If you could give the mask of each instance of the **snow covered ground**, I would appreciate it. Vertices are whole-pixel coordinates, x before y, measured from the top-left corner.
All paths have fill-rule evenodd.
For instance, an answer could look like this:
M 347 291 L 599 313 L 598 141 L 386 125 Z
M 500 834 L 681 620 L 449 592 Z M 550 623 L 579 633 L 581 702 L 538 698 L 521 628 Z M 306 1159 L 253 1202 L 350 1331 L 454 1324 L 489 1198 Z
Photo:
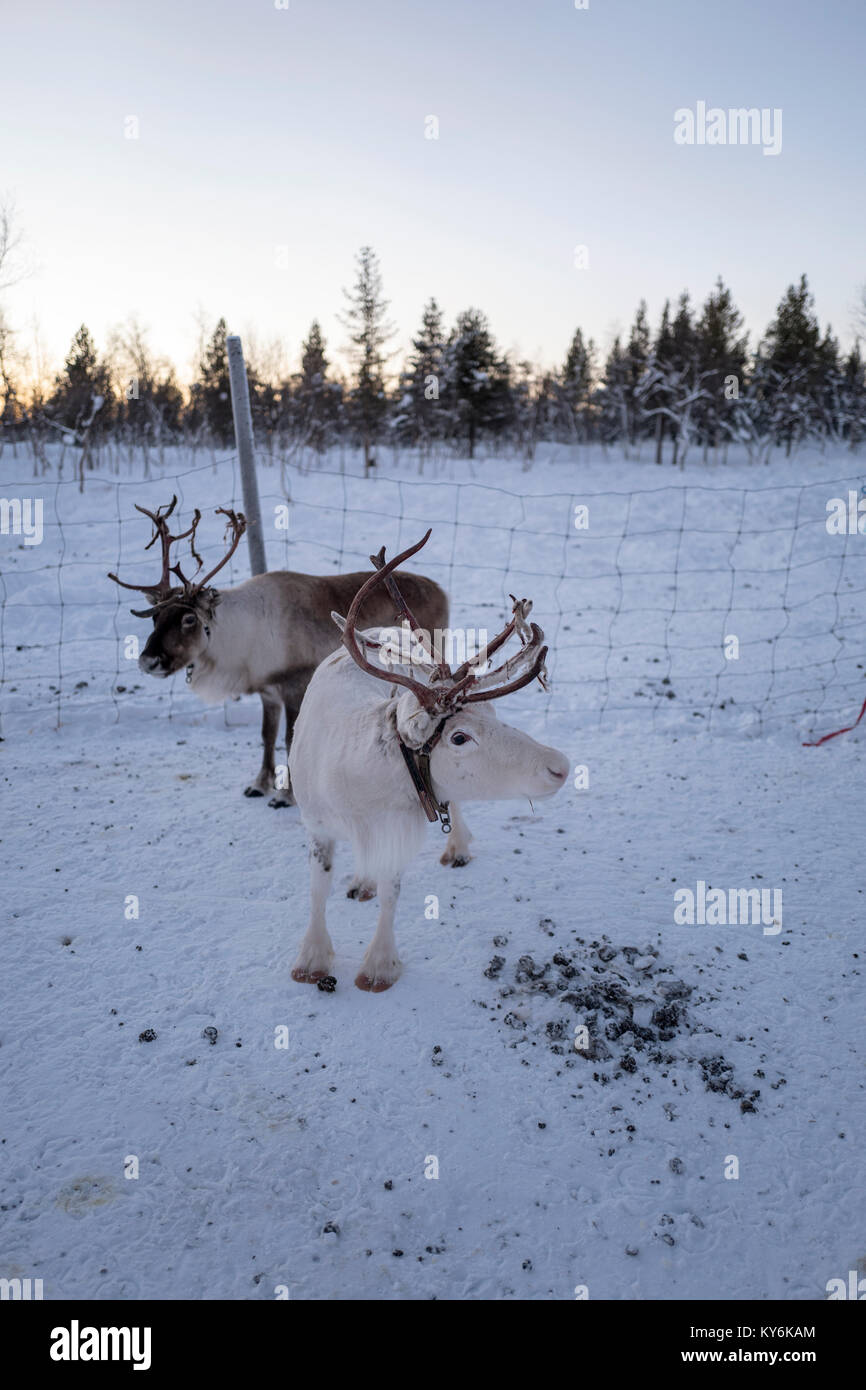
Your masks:
M 864 1185 L 862 729 L 812 750 L 801 739 L 850 723 L 862 699 L 864 537 L 826 535 L 824 500 L 859 484 L 850 456 L 664 471 L 645 461 L 552 455 L 524 473 L 515 462 L 448 463 L 425 482 L 407 462 L 388 466 L 392 480 L 291 473 L 291 531 L 271 541 L 270 563 L 326 571 L 435 527 L 423 568 L 450 584 L 457 622 L 497 624 L 509 591 L 529 594 L 557 652 L 552 694 L 524 691 L 499 713 L 568 753 L 590 780 L 535 808 L 513 803 L 468 808 L 476 858 L 461 870 L 440 867 L 438 831 L 405 877 L 396 926 L 405 971 L 393 990 L 371 997 L 351 985 L 372 931 L 376 907 L 345 899 L 350 860 L 339 857 L 328 919 L 337 950 L 335 993 L 293 984 L 288 973 L 306 922 L 307 869 L 299 815 L 240 796 L 258 761 L 257 700 L 208 712 L 184 691 L 145 683 L 122 653 L 126 634 L 145 631 L 102 575 L 120 561 L 122 577 L 148 576 L 147 527 L 131 503 L 165 501 L 165 483 L 88 477 L 85 494 L 45 479 L 31 495 L 46 498 L 43 545 L 2 544 L 4 1005 L 0 1022 L 0 1276 L 43 1278 L 46 1298 L 556 1298 L 824 1299 L 828 1280 L 866 1271 L 866 1232 L 856 1195 Z M 782 890 L 781 924 L 679 925 L 674 894 L 698 886 Z M 185 506 L 228 503 L 234 468 L 198 465 L 182 481 Z M 593 494 L 589 536 L 572 533 L 573 506 Z M 261 470 L 267 508 L 282 498 L 277 470 Z M 720 655 L 723 636 L 740 636 L 739 668 Z M 24 470 L 2 457 L 3 495 Z

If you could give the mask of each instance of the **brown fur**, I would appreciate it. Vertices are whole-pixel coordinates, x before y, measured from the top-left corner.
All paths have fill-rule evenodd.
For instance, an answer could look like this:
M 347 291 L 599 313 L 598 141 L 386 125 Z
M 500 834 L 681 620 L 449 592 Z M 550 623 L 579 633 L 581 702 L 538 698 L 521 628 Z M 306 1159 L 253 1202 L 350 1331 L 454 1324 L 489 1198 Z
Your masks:
M 321 576 L 275 570 L 227 590 L 206 589 L 190 600 L 179 589 L 174 599 L 154 615 L 154 628 L 140 658 L 142 669 L 163 676 L 191 666 L 190 685 L 205 699 L 221 699 L 228 695 L 258 693 L 262 700 L 263 763 L 255 780 L 244 790 L 247 796 L 261 796 L 274 788 L 274 749 L 285 710 L 287 750 L 304 692 L 318 664 L 340 645 L 340 635 L 331 617 L 332 610 L 345 615 L 357 590 L 369 576 L 369 572 Z M 400 571 L 395 575 L 403 595 L 418 624 L 429 632 L 448 629 L 448 600 L 442 589 L 429 578 Z M 399 625 L 399 617 L 388 594 L 377 589 L 361 607 L 358 628 Z M 290 785 L 277 789 L 269 804 L 275 806 L 294 804 Z

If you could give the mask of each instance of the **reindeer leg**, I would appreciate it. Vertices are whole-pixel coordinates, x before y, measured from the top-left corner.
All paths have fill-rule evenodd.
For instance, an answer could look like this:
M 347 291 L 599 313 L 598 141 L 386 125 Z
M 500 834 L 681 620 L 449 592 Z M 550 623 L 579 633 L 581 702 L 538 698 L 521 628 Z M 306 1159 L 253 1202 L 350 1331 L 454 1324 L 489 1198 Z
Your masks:
M 393 927 L 396 907 L 400 889 L 400 875 L 393 878 L 379 881 L 377 886 L 380 900 L 380 913 L 375 934 L 363 960 L 361 970 L 354 981 L 358 988 L 368 992 L 381 992 L 391 987 L 399 977 L 402 966 L 398 956 Z
M 286 699 L 284 704 L 286 721 L 286 747 L 285 786 L 279 787 L 275 792 L 274 796 L 269 799 L 269 806 L 276 809 L 294 805 L 295 800 L 291 784 L 291 779 L 288 769 L 288 762 L 292 739 L 294 726 L 299 710 L 293 701 Z
M 261 768 L 256 778 L 244 791 L 246 797 L 262 797 L 273 789 L 275 771 L 274 750 L 280 722 L 281 708 L 279 702 L 261 692 L 260 696 L 263 708 L 262 727 L 263 757 Z
M 314 983 L 330 974 L 334 955 L 332 943 L 326 926 L 325 909 L 331 884 L 334 841 L 313 836 L 310 843 L 310 876 L 311 910 L 310 923 L 291 973 L 295 982 Z
M 465 866 L 472 857 L 469 850 L 469 842 L 473 838 L 464 819 L 457 803 L 449 802 L 449 808 L 451 827 L 440 862 L 444 865 L 449 865 L 455 868 Z

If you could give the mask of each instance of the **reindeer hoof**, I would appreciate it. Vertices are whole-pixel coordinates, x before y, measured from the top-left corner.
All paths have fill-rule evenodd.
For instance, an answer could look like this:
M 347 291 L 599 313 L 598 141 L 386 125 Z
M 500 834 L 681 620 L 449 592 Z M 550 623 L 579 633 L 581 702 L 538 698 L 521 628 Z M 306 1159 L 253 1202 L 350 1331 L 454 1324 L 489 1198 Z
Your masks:
M 244 797 L 257 798 L 265 795 L 264 791 L 253 784 L 244 789 Z
M 268 803 L 269 807 L 276 809 L 292 806 L 296 804 L 293 797 L 287 793 L 280 796 L 275 795 L 269 799 Z
M 327 969 L 314 970 L 301 967 L 292 968 L 291 976 L 294 981 L 301 983 L 317 984 L 321 981 L 330 979 Z
M 471 855 L 446 849 L 440 858 L 440 863 L 444 865 L 456 868 L 465 866 L 471 861 Z
M 346 897 L 360 901 L 368 901 L 374 898 L 376 894 L 375 886 L 362 880 L 357 882 L 352 883 L 347 891 Z
M 372 992 L 376 993 L 383 992 L 392 987 L 397 979 L 390 979 L 376 975 L 371 976 L 362 971 L 358 975 L 355 980 L 356 987 L 366 992 Z

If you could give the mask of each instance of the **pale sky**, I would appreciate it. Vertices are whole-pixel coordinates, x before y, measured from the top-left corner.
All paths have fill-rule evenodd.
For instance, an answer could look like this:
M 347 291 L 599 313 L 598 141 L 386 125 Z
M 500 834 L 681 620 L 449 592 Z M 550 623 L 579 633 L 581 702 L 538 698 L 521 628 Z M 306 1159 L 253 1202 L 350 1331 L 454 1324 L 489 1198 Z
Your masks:
M 284 340 L 293 366 L 312 317 L 320 317 L 332 354 L 345 339 L 336 320 L 360 244 L 377 250 L 400 347 L 407 345 L 428 296 L 436 294 L 449 322 L 466 306 L 484 309 L 500 344 L 544 364 L 558 363 L 577 325 L 606 347 L 614 330 L 626 330 L 642 295 L 655 325 L 664 299 L 688 287 L 699 301 L 722 273 L 753 331 L 763 329 L 787 284 L 808 272 L 820 317 L 849 345 L 857 290 L 866 280 L 864 0 L 590 0 L 586 11 L 565 0 L 296 0 L 279 10 L 272 0 L 0 1 L 0 189 L 14 196 L 33 273 L 6 296 L 7 313 L 25 337 L 35 315 L 49 354 L 59 362 L 82 319 L 103 347 L 110 327 L 135 311 L 186 380 L 197 337 L 196 312 L 227 317 L 230 330 Z M 774 158 L 757 146 L 680 146 L 673 139 L 675 110 L 702 102 L 719 107 L 782 108 L 782 151 Z M 577 245 L 588 247 L 589 268 L 574 268 Z M 439 139 L 425 139 L 425 118 L 438 118 Z M 138 118 L 139 139 L 124 138 L 127 117 Z

